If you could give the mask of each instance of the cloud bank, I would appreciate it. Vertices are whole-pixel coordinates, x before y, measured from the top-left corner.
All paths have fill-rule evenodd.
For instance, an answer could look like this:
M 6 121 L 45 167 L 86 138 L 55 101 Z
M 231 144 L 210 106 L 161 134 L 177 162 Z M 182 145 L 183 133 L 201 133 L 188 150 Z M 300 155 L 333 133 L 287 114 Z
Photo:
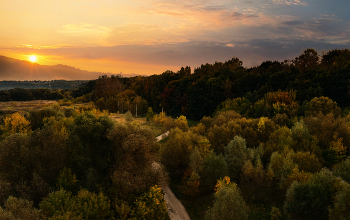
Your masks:
M 22 58 L 35 53 L 41 58 L 38 62 L 46 65 L 65 64 L 87 70 L 119 73 L 158 74 L 169 69 L 175 71 L 184 66 L 197 67 L 204 63 L 223 62 L 234 57 L 241 59 L 246 67 L 259 65 L 262 61 L 292 59 L 308 48 L 314 48 L 320 52 L 338 48 L 350 48 L 350 16 L 346 9 L 348 5 L 347 0 L 340 0 L 335 4 L 326 0 L 228 0 L 153 0 L 116 2 L 111 0 L 104 0 L 98 3 L 91 0 L 86 0 L 83 5 L 80 1 L 44 2 L 33 0 L 33 4 L 41 5 L 42 11 L 21 0 L 25 4 L 20 6 L 10 2 L 0 9 L 0 17 L 10 21 L 0 24 L 1 30 L 7 30 L 0 38 L 0 54 L 16 58 Z

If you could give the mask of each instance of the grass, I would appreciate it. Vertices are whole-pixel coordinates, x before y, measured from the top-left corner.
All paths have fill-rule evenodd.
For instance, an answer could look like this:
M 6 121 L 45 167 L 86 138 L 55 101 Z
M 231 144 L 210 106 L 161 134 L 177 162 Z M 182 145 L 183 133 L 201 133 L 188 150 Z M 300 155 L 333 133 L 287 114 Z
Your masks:
M 4 102 L 0 102 L 0 111 L 2 115 L 9 114 L 11 114 L 17 112 L 23 111 L 23 112 L 31 110 L 38 110 L 57 103 L 56 101 L 39 100 L 36 100 L 32 101 L 16 101 Z
M 150 127 L 152 130 L 155 137 L 156 135 L 156 137 L 166 132 L 163 127 L 162 125 L 159 125 L 155 123 L 150 121 L 146 121 L 144 125 L 146 125 Z
M 7 114 L 12 114 L 18 112 L 26 112 L 32 110 L 40 110 L 59 103 L 57 101 L 47 100 L 33 100 L 31 101 L 18 101 L 0 102 L 0 116 L 3 116 Z M 88 107 L 89 107 L 89 103 L 85 103 L 83 104 L 74 104 L 70 106 L 71 108 Z

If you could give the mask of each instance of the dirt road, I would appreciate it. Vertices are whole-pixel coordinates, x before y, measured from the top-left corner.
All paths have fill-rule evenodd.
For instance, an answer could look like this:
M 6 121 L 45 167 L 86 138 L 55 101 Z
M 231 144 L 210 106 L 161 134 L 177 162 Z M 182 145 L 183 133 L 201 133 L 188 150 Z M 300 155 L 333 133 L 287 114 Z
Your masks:
M 171 220 L 190 220 L 190 218 L 186 210 L 182 204 L 176 197 L 173 193 L 168 184 L 166 181 L 162 181 L 161 186 L 164 192 L 164 199 L 166 202 L 167 207 L 168 211 L 168 214 Z M 157 141 L 159 141 L 169 135 L 169 131 L 157 137 Z M 160 169 L 160 165 L 156 162 L 152 162 L 154 163 L 152 165 L 154 169 Z
M 156 137 L 156 141 L 157 140 L 156 142 L 160 142 L 159 141 L 168 136 L 170 132 L 168 131 L 164 133 L 163 134 Z

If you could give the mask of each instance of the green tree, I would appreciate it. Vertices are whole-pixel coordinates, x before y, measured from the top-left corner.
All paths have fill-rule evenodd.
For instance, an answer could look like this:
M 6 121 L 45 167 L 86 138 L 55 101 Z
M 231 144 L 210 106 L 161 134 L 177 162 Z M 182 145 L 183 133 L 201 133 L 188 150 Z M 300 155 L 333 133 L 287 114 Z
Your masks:
M 245 139 L 240 136 L 235 136 L 233 140 L 225 147 L 225 160 L 226 160 L 229 171 L 230 177 L 231 177 L 237 181 L 240 176 L 242 168 L 247 160 L 251 159 L 250 156 L 250 152 L 246 146 L 246 142 Z
M 92 181 L 96 182 L 91 185 L 91 186 L 95 187 L 98 182 L 101 181 L 101 177 L 106 176 L 109 172 L 114 159 L 113 156 L 113 146 L 110 140 L 107 139 L 108 131 L 114 127 L 114 124 L 112 120 L 106 116 L 97 116 L 91 112 L 84 112 L 75 118 L 69 134 L 68 143 L 73 165 L 71 167 L 78 178 L 86 184 Z M 93 173 L 97 175 L 90 175 Z
M 238 119 L 242 118 L 240 114 L 232 110 L 230 110 L 226 111 L 218 112 L 213 119 L 212 123 L 212 127 L 214 125 L 221 126 L 226 123 L 227 123 L 232 120 L 237 119 Z
M 155 138 L 150 128 L 145 126 L 141 126 L 128 123 L 124 124 L 117 123 L 113 129 L 109 132 L 108 139 L 112 141 L 114 146 L 112 153 L 115 161 L 111 175 L 112 186 L 117 190 L 118 198 L 126 200 L 130 203 L 135 198 L 132 196 L 138 196 L 149 188 L 157 183 L 160 177 L 160 170 L 156 171 L 152 169 L 152 162 L 154 159 L 154 152 L 153 154 Z
M 340 176 L 341 178 L 349 183 L 350 183 L 350 160 L 349 158 L 345 160 L 336 165 L 334 169 L 334 173 L 332 173 L 336 176 Z
M 310 69 L 316 67 L 319 63 L 319 57 L 317 51 L 316 51 L 313 49 L 309 48 L 305 50 L 299 57 L 295 58 L 293 62 L 296 67 L 298 67 L 301 72 L 303 72 L 308 69 Z
M 282 215 L 279 209 L 279 208 L 273 206 L 271 212 L 271 220 L 280 220 L 282 219 Z
M 210 145 L 207 139 L 190 131 L 184 132 L 178 128 L 175 128 L 170 131 L 169 138 L 161 150 L 160 154 L 161 156 L 161 163 L 166 167 L 172 178 L 181 179 L 183 174 L 189 167 L 190 161 L 190 156 L 192 151 L 196 146 L 203 156 L 207 152 Z
M 77 184 L 76 186 L 77 181 L 76 177 L 73 173 L 71 169 L 66 167 L 61 170 L 59 175 L 57 179 L 56 187 L 59 189 L 63 189 L 71 192 L 75 192 L 77 189 Z
M 119 111 L 118 106 L 119 108 L 118 104 L 118 100 L 117 98 L 112 96 L 113 97 L 108 98 L 108 99 L 105 105 L 106 109 L 110 112 L 115 113 Z
M 199 193 L 200 179 L 199 173 L 203 173 L 203 157 L 201 156 L 201 152 L 199 151 L 197 147 L 195 147 L 191 152 L 189 168 L 184 172 L 184 174 L 180 188 L 183 193 L 192 197 L 196 196 Z
M 31 200 L 36 204 L 41 201 L 41 197 L 46 196 L 49 191 L 49 186 L 54 184 L 61 169 L 69 163 L 69 156 L 66 147 L 66 140 L 65 135 L 57 131 L 51 126 L 45 126 L 43 129 L 34 131 L 31 136 L 17 133 L 9 136 L 3 141 L 0 144 L 1 148 L 0 153 L 1 163 L 0 170 L 0 174 L 3 180 L 11 184 L 15 194 L 27 199 Z
M 4 141 L 0 142 L 0 171 L 1 177 L 6 179 L 7 181 L 17 183 L 23 179 L 27 180 L 31 178 L 32 174 L 27 171 L 27 167 L 33 166 L 30 160 L 30 156 L 33 152 L 30 149 L 29 145 L 30 141 L 30 137 L 26 135 L 22 134 L 14 134 L 7 137 Z
M 311 152 L 319 157 L 321 157 L 322 152 L 321 151 L 320 147 L 318 146 L 318 142 L 316 137 L 310 134 L 310 133 L 307 126 L 303 120 L 302 119 L 299 121 L 294 123 L 294 124 L 291 130 L 291 136 L 294 142 L 291 146 L 291 148 L 295 151 L 302 151 L 307 152 L 307 151 Z
M 338 190 L 339 180 L 333 176 L 331 171 L 324 169 L 318 173 L 312 176 L 310 180 L 304 183 L 294 182 L 292 184 L 288 190 L 286 195 L 286 199 L 284 204 L 284 208 L 290 219 L 318 219 L 323 220 L 329 219 L 329 212 L 328 207 L 331 207 L 333 203 L 333 199 L 336 194 Z
M 47 197 L 42 200 L 40 204 L 40 208 L 45 216 L 48 217 L 58 216 L 62 215 L 67 211 L 71 209 L 75 205 L 73 200 L 72 197 L 72 193 L 64 190 L 65 189 L 60 189 L 59 191 L 55 191 L 50 193 Z
M 238 219 L 243 220 L 248 219 L 247 208 L 244 200 L 238 187 L 235 183 L 223 184 L 221 182 L 221 187 L 219 187 L 217 191 L 214 195 L 215 197 L 213 206 L 206 212 L 205 219 L 208 220 L 236 220 Z M 220 181 L 217 182 L 220 184 Z
M 147 117 L 147 121 L 149 121 L 153 118 L 154 114 L 154 113 L 151 107 L 149 107 L 147 112 L 146 119 Z
M 188 131 L 189 128 L 187 119 L 185 118 L 187 117 L 182 115 L 180 116 L 176 119 L 174 121 L 174 126 L 177 127 L 183 131 Z
M 311 116 L 304 118 L 305 123 L 307 126 L 310 133 L 317 138 L 320 148 L 322 152 L 322 156 L 324 160 L 324 165 L 331 166 L 338 162 L 335 158 L 336 157 L 340 156 L 340 158 L 344 157 L 344 152 L 346 152 L 346 155 L 349 155 L 350 143 L 350 131 L 348 127 L 347 122 L 344 118 L 335 118 L 333 114 L 324 115 L 320 113 L 318 116 L 314 117 Z
M 270 159 L 272 153 L 278 151 L 276 152 L 282 153 L 285 149 L 286 148 L 291 148 L 292 145 L 293 147 L 294 142 L 291 136 L 292 134 L 291 130 L 287 127 L 281 127 L 276 130 L 270 134 L 269 140 L 267 142 L 265 146 L 264 161 L 268 161 L 267 160 L 266 158 Z
M 94 87 L 96 95 L 96 97 L 101 98 L 101 97 L 106 98 L 108 98 L 114 95 L 119 93 L 124 90 L 124 85 L 119 75 L 111 75 L 110 77 L 106 75 L 102 75 L 104 76 L 100 76 L 96 82 Z
M 113 213 L 110 209 L 110 202 L 107 197 L 100 193 L 98 194 L 92 193 L 86 190 L 80 190 L 76 196 L 72 196 L 71 193 L 62 189 L 51 193 L 40 203 L 40 208 L 46 217 L 50 218 L 59 219 L 63 219 L 68 216 L 71 217 L 68 219 L 84 219 L 88 220 L 101 219 L 113 219 Z
M 96 108 L 100 110 L 102 110 L 106 109 L 106 105 L 105 98 L 101 98 L 99 99 L 98 99 L 95 103 Z
M 227 176 L 228 172 L 227 164 L 223 155 L 222 154 L 218 155 L 217 156 L 214 152 L 210 152 L 203 160 L 202 164 L 203 168 L 203 171 L 199 174 L 201 178 L 201 183 L 202 187 L 206 192 L 211 191 L 214 187 L 217 180 L 224 177 L 225 176 Z
M 274 177 L 275 182 L 276 182 L 280 189 L 284 190 L 288 189 L 289 185 L 291 182 L 289 181 L 289 177 L 293 172 L 293 170 L 298 167 L 297 166 L 294 162 L 291 156 L 295 153 L 293 151 L 289 151 L 287 148 L 283 153 L 275 152 L 271 155 L 269 166 L 269 172 L 271 172 Z
M 40 211 L 33 207 L 33 202 L 23 199 L 10 196 L 4 205 L 4 208 L 0 207 L 0 219 L 5 220 L 20 219 L 33 220 L 44 219 L 40 212 Z
M 204 116 L 200 121 L 200 123 L 201 123 L 205 126 L 206 130 L 210 128 L 212 126 L 213 120 L 211 117 Z
M 259 157 L 256 160 L 254 166 L 251 160 L 247 160 L 242 168 L 242 174 L 240 179 L 240 183 L 239 185 L 242 191 L 242 193 L 246 201 L 252 203 L 269 203 L 271 189 L 273 178 L 272 172 L 266 172 L 263 166 Z
M 335 102 L 331 99 L 327 97 L 322 96 L 320 97 L 316 97 L 311 100 L 306 107 L 306 111 L 305 114 L 308 115 L 312 115 L 314 116 L 320 113 L 326 115 L 332 112 L 335 117 L 339 117 L 341 115 L 341 111 L 340 106 L 339 108 L 336 102 Z
M 329 208 L 330 220 L 343 220 L 350 219 L 350 186 L 348 183 L 344 183 L 346 184 L 343 184 L 342 188 L 336 195 L 334 200 L 334 204 L 333 206 Z
M 39 110 L 30 110 L 26 115 L 27 120 L 30 122 L 31 127 L 33 131 L 44 126 L 45 122 L 44 121 L 45 118 L 55 117 L 56 118 L 61 118 L 65 117 L 64 113 L 60 110 L 56 108 L 56 109 L 49 107 L 50 108 L 46 108 Z
M 293 161 L 298 167 L 301 170 L 312 173 L 320 171 L 322 167 L 322 165 L 319 161 L 318 157 L 314 154 L 309 152 L 302 152 L 298 151 L 298 152 L 292 154 L 291 157 Z
M 217 111 L 222 111 L 222 112 L 226 111 L 231 110 L 235 111 L 241 115 L 248 116 L 250 108 L 250 107 L 252 104 L 248 99 L 239 97 L 238 98 L 230 99 L 228 99 L 223 102 L 217 107 Z

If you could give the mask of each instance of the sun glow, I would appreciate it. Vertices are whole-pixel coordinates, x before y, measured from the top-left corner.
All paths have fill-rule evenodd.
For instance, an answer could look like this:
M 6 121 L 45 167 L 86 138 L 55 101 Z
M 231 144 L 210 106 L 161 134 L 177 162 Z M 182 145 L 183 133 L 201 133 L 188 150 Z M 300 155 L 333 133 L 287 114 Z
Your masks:
M 31 55 L 29 59 L 31 62 L 35 62 L 37 59 L 38 58 L 34 55 Z

